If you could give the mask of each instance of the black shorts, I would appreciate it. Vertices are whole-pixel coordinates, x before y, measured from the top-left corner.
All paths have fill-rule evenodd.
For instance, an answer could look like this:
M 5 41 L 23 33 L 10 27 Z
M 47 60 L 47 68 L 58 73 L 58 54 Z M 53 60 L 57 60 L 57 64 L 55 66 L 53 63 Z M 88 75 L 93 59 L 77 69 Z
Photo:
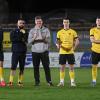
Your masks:
M 0 61 L 4 61 L 4 55 L 3 51 L 0 51 Z
M 12 64 L 11 68 L 12 70 L 16 70 L 17 66 L 18 62 L 19 64 L 20 71 L 21 70 L 23 70 L 25 65 L 26 51 L 25 53 L 23 52 L 24 53 L 15 52 L 13 53 L 12 54 Z
M 62 64 L 60 65 L 66 64 L 66 61 L 68 61 L 68 64 L 75 64 L 75 59 L 74 54 L 60 54 L 59 57 L 59 64 Z
M 98 64 L 100 60 L 100 53 L 97 53 L 92 51 L 91 60 L 92 58 L 92 64 Z

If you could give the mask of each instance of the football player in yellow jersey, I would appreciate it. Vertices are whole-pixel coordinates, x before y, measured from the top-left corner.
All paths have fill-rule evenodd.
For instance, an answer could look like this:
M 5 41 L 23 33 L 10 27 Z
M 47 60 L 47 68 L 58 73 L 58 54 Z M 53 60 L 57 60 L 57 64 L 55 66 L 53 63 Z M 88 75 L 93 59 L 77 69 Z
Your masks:
M 71 84 L 71 86 L 76 86 L 74 78 L 75 78 L 74 69 L 75 58 L 74 55 L 74 51 L 78 45 L 79 43 L 79 41 L 76 31 L 72 29 L 69 27 L 70 23 L 69 19 L 68 18 L 64 18 L 63 21 L 63 29 L 61 29 L 61 30 L 57 32 L 57 41 L 56 45 L 59 50 L 59 64 L 61 65 L 60 70 L 60 83 L 56 86 L 64 86 L 65 69 L 66 65 L 66 61 L 68 61 L 69 67 L 69 73 Z
M 92 50 L 92 58 L 91 56 L 92 60 L 92 86 L 95 86 L 96 84 L 97 74 L 97 70 L 98 64 L 100 60 L 100 18 L 99 16 L 96 20 L 96 24 L 97 26 L 93 28 L 90 29 L 90 39 L 92 43 L 91 52 Z

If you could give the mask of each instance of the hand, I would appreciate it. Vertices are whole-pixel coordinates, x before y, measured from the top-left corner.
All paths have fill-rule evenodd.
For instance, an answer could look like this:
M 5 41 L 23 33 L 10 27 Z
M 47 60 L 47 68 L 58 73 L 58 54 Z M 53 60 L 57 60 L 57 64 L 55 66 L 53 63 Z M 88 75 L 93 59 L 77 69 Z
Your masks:
M 23 29 L 21 29 L 20 32 L 23 32 L 21 33 L 25 34 L 25 30 Z
M 91 42 L 94 43 L 96 41 L 93 39 L 91 39 Z
M 59 50 L 60 49 L 60 45 L 58 44 L 56 44 L 56 46 Z
M 35 33 L 34 33 L 32 38 L 33 40 L 33 41 L 37 38 L 37 34 Z
M 71 47 L 67 47 L 69 48 L 61 46 L 61 48 L 68 52 L 69 51 L 73 48 Z

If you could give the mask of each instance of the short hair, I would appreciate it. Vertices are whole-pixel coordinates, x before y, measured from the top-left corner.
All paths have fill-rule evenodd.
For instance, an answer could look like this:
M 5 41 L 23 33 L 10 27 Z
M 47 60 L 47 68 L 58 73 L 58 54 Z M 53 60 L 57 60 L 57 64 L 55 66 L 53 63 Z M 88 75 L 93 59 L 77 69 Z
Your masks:
M 67 17 L 64 17 L 63 20 L 71 20 Z
M 17 23 L 20 23 L 18 22 L 22 21 L 24 25 L 26 23 L 24 19 L 20 18 L 21 19 L 18 19 Z
M 20 18 L 16 21 L 18 22 L 19 21 L 24 21 L 24 22 L 26 21 L 22 18 Z
M 17 19 L 18 21 L 21 20 L 26 21 L 23 19 L 25 18 L 19 18 Z
M 42 18 L 41 16 L 37 16 L 36 15 L 35 20 L 39 19 L 43 19 Z
M 95 19 L 100 19 L 100 16 L 99 16 Z

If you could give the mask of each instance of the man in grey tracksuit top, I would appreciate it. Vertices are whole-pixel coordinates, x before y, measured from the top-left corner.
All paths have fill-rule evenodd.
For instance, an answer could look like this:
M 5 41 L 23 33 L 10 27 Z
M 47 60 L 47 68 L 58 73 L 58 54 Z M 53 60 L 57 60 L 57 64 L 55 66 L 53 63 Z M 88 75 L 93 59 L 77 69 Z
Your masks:
M 52 86 L 53 85 L 51 81 L 51 78 L 49 64 L 49 51 L 50 37 L 50 33 L 49 29 L 43 26 L 43 21 L 41 17 L 42 16 L 36 16 L 35 19 L 35 27 L 30 30 L 28 39 L 28 43 L 31 44 L 32 44 L 32 57 L 34 69 L 35 87 L 36 85 L 37 87 L 40 83 L 40 76 L 39 71 L 40 61 L 41 61 L 45 72 L 46 78 L 46 80 L 49 86 Z

